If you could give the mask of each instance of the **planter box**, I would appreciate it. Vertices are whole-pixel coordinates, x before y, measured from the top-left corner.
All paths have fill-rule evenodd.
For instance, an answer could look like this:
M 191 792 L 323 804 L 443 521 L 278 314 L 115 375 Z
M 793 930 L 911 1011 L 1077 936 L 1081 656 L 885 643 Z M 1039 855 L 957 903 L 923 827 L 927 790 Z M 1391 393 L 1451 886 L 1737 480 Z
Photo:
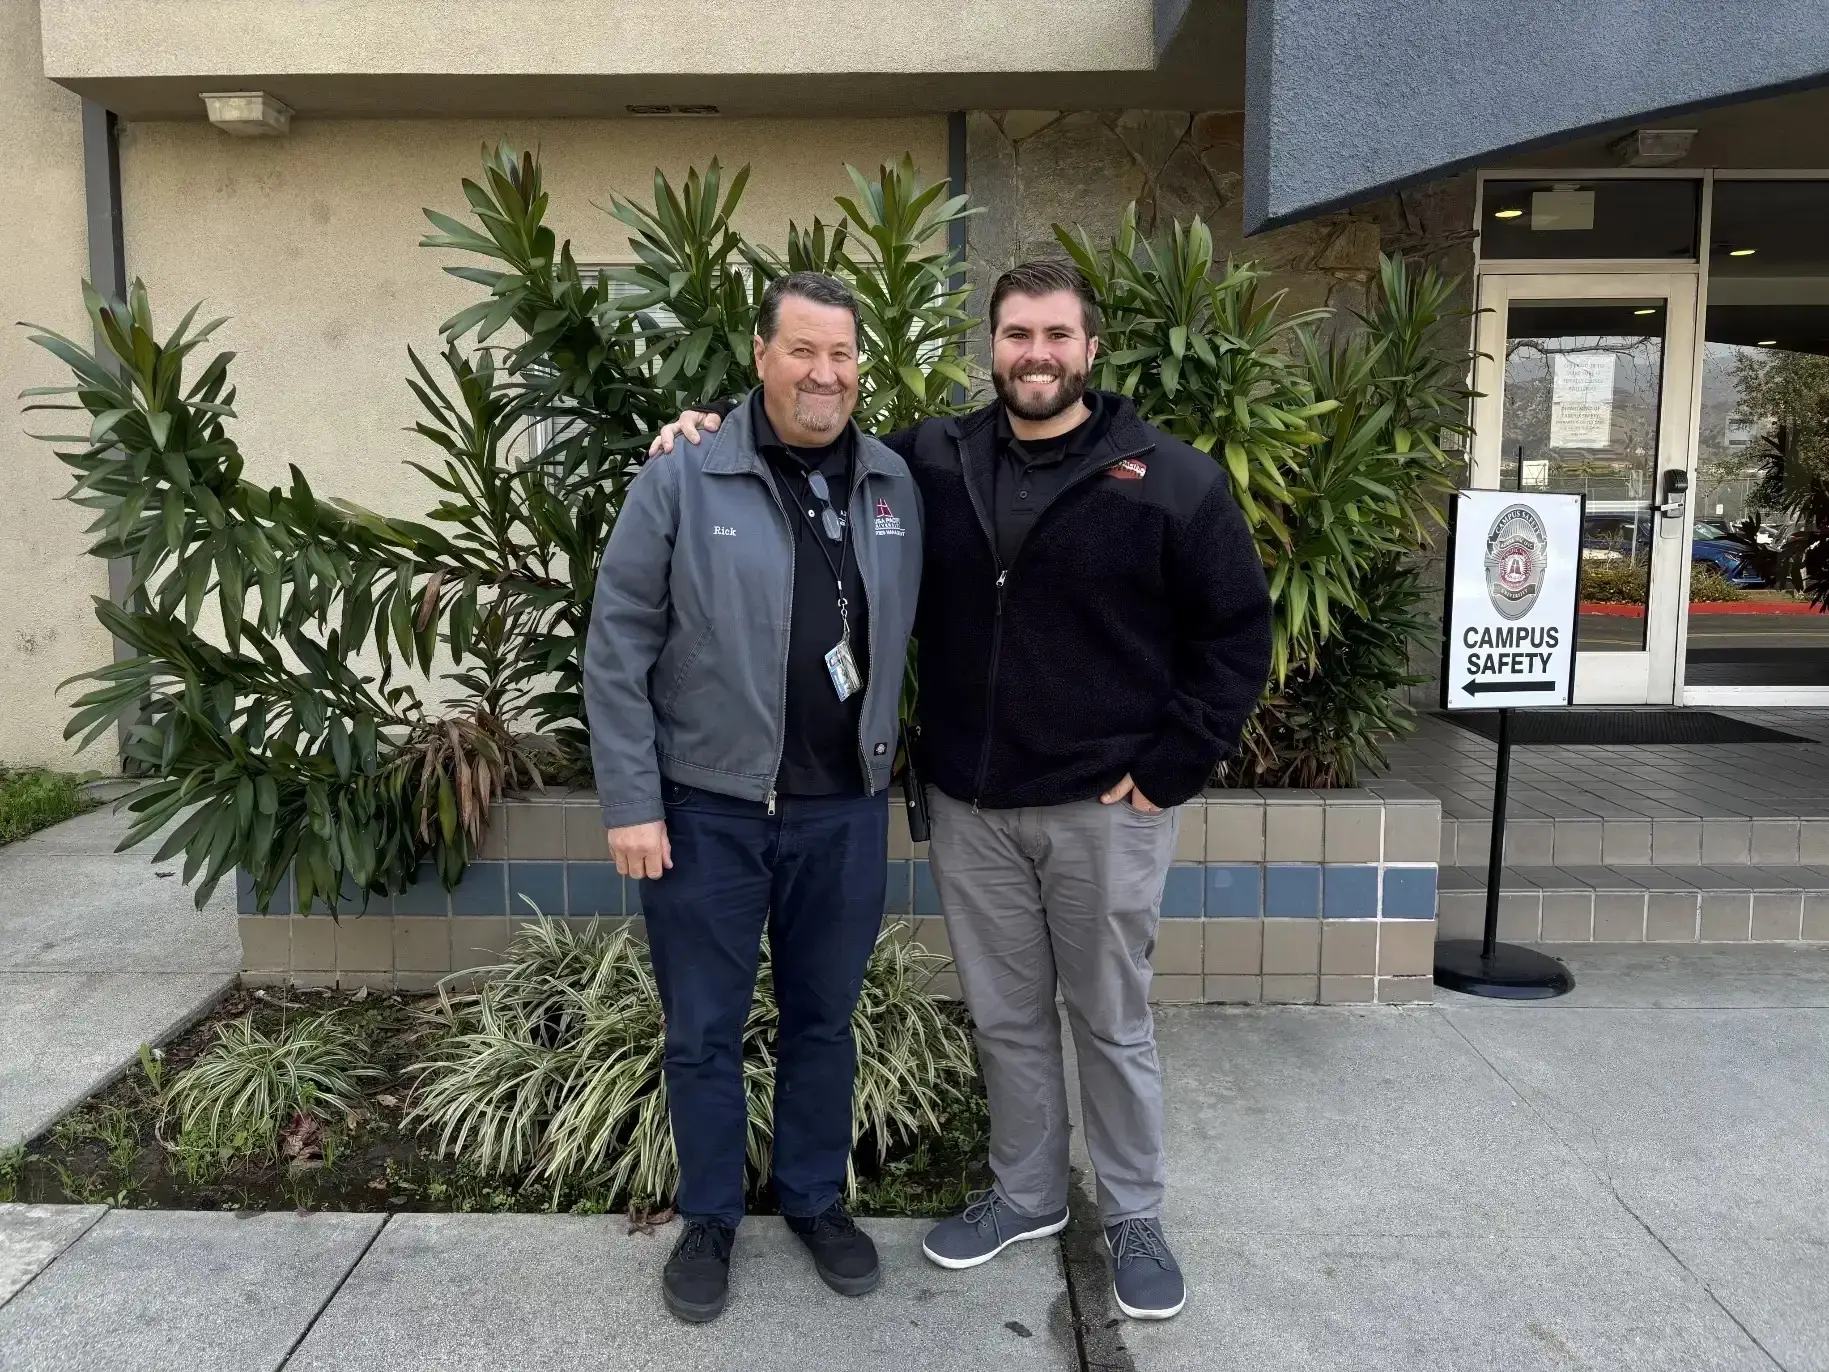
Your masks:
M 1418 1001 L 1430 999 L 1441 819 L 1440 801 L 1407 782 L 1383 782 L 1350 791 L 1212 791 L 1182 807 L 1176 860 L 1167 875 L 1152 998 L 1161 1003 L 1350 1003 Z M 447 893 L 427 866 L 414 888 L 362 911 L 353 902 L 339 918 L 295 913 L 290 887 L 277 891 L 266 915 L 255 913 L 250 882 L 239 881 L 244 980 L 252 984 L 341 985 L 424 991 L 446 975 L 498 962 L 516 926 L 540 913 L 580 921 L 641 922 L 639 890 L 609 863 L 595 797 L 575 791 L 507 802 L 496 807 L 488 837 L 456 890 Z M 907 922 L 914 938 L 938 953 L 949 950 L 924 846 L 909 842 L 904 807 L 892 800 L 886 917 Z M 952 994 L 957 984 L 948 972 L 939 987 Z

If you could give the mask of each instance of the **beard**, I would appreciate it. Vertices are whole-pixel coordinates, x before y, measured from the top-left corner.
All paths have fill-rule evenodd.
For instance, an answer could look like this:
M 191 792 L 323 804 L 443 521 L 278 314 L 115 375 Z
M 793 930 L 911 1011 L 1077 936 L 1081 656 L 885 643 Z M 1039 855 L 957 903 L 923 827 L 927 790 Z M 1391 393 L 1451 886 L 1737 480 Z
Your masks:
M 811 432 L 824 434 L 840 429 L 848 418 L 844 403 L 845 393 L 842 388 L 828 391 L 808 388 L 796 388 L 794 403 L 794 416 L 796 424 Z
M 1054 418 L 1069 409 L 1082 398 L 1086 383 L 1086 372 L 1069 370 L 1057 364 L 1045 366 L 1024 366 L 1009 372 L 993 371 L 993 381 L 996 392 L 1007 409 L 1020 418 L 1032 422 L 1041 422 Z M 1054 388 L 1038 399 L 1024 400 L 1015 379 L 1018 374 L 1048 372 L 1057 379 Z

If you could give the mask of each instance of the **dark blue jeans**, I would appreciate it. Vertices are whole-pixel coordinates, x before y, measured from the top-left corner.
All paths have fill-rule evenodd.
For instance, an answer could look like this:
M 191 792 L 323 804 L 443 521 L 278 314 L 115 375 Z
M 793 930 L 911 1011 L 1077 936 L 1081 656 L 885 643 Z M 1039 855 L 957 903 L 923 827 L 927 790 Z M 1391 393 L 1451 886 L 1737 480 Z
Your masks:
M 767 927 L 780 1018 L 774 1101 L 773 1181 L 785 1215 L 816 1216 L 841 1197 L 851 1145 L 854 1050 L 850 1021 L 883 915 L 886 890 L 887 797 L 781 797 L 773 817 L 763 805 L 663 781 L 673 866 L 659 881 L 643 881 L 641 893 L 652 959 L 666 1016 L 665 1077 L 681 1176 L 676 1208 L 683 1217 L 738 1224 L 745 1210 L 746 1109 L 741 1038 L 753 995 L 762 933 Z

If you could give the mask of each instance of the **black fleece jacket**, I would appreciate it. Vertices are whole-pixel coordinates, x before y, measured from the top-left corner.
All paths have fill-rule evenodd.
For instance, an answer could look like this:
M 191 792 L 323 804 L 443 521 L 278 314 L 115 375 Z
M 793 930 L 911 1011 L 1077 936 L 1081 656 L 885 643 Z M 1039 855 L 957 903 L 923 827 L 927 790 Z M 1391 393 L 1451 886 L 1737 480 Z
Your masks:
M 1198 795 L 1218 762 L 1236 751 L 1244 722 L 1261 694 L 1270 666 L 1270 609 L 1263 568 L 1220 465 L 1211 457 L 1142 422 L 1127 398 L 1101 395 L 1109 420 L 1087 460 L 1041 514 L 1007 568 L 996 557 L 991 520 L 998 405 L 955 419 L 930 420 L 885 440 L 908 461 L 922 493 L 926 521 L 924 571 L 916 628 L 919 649 L 921 750 L 925 778 L 951 797 L 990 808 L 1052 805 L 1094 798 L 1129 773 L 1148 800 L 1166 808 Z
M 1200 793 L 1216 764 L 1232 754 L 1269 675 L 1270 609 L 1264 573 L 1244 518 L 1215 459 L 1143 422 L 1129 399 L 1101 392 L 1102 432 L 1030 530 L 1009 567 L 998 559 L 992 518 L 998 403 L 958 418 L 930 419 L 882 440 L 906 460 L 924 498 L 924 576 L 917 613 L 922 777 L 956 800 L 998 809 L 1061 804 L 1095 798 L 1129 773 L 1146 798 L 1162 807 L 1177 805 Z

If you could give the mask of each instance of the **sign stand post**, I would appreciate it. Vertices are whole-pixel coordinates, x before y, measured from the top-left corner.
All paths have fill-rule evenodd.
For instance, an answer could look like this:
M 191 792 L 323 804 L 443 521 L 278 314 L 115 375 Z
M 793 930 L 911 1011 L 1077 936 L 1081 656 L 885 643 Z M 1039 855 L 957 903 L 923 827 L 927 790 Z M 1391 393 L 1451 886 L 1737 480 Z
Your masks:
M 1496 770 L 1482 940 L 1452 940 L 1437 942 L 1434 969 L 1435 982 L 1447 988 L 1490 997 L 1520 999 L 1552 998 L 1573 990 L 1574 978 L 1565 964 L 1536 950 L 1497 942 L 1497 928 L 1501 894 L 1511 742 L 1510 737 L 1511 707 L 1502 707 L 1499 712 Z
M 1433 976 L 1437 985 L 1471 994 L 1508 999 L 1552 998 L 1573 990 L 1573 976 L 1562 962 L 1535 950 L 1498 942 L 1497 930 L 1502 891 L 1513 707 L 1567 706 L 1572 696 L 1578 613 L 1577 590 L 1585 498 L 1575 495 L 1464 491 L 1456 493 L 1450 530 L 1447 610 L 1444 618 L 1443 709 L 1498 708 L 1498 733 L 1483 938 L 1437 941 Z

